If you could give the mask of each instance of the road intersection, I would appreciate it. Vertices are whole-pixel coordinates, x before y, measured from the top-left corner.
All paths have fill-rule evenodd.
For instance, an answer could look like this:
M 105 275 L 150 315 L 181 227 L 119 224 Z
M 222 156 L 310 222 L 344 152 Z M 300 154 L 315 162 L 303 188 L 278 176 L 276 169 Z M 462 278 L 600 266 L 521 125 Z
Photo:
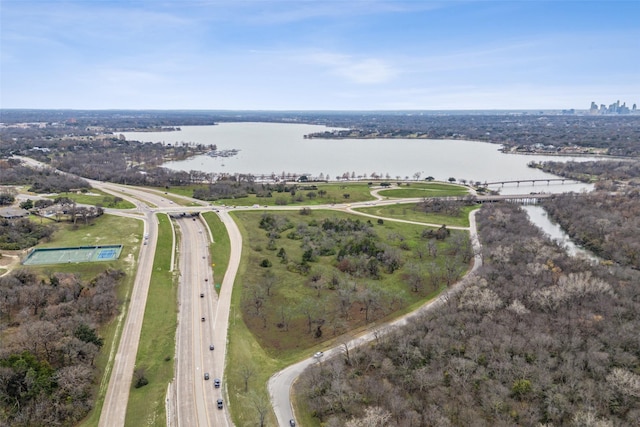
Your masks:
M 176 365 L 174 382 L 169 385 L 167 394 L 167 426 L 233 426 L 228 409 L 223 375 L 226 361 L 227 334 L 232 291 L 241 256 L 242 235 L 228 211 L 235 210 L 300 210 L 302 206 L 276 207 L 255 206 L 236 208 L 220 208 L 214 209 L 227 230 L 230 242 L 230 257 L 219 295 L 215 291 L 211 258 L 208 251 L 212 236 L 206 222 L 186 214 L 175 222 L 180 227 L 179 264 L 179 312 L 176 342 Z M 109 209 L 107 213 L 138 218 L 144 221 L 147 244 L 141 245 L 138 268 L 130 301 L 124 312 L 122 332 L 111 370 L 104 373 L 109 380 L 98 426 L 124 426 L 127 406 L 151 276 L 157 240 L 158 228 L 156 213 L 212 212 L 211 206 L 199 200 L 183 197 L 184 201 L 195 206 L 179 206 L 158 190 L 91 181 L 91 185 L 136 204 L 136 210 L 121 211 Z M 268 384 L 271 402 L 280 426 L 288 426 L 290 420 L 295 418 L 290 399 L 291 385 L 307 366 L 339 354 L 345 346 L 353 348 L 405 324 L 411 319 L 442 304 L 453 294 L 463 289 L 481 263 L 474 211 L 470 215 L 470 227 L 448 227 L 470 231 L 475 256 L 473 268 L 460 282 L 414 312 L 362 334 L 333 348 L 325 350 L 322 356 L 305 359 L 273 375 Z M 311 209 L 332 209 L 375 218 L 380 217 L 353 210 L 359 207 L 420 202 L 421 198 L 384 200 L 374 191 L 375 202 L 307 206 Z M 209 373 L 211 378 L 222 378 L 221 388 L 214 387 L 213 382 L 204 378 L 204 373 Z M 428 224 L 384 217 L 384 221 L 398 221 L 438 227 L 442 224 Z M 37 162 L 23 158 L 32 166 L 38 167 Z M 224 402 L 222 410 L 216 405 L 219 398 Z

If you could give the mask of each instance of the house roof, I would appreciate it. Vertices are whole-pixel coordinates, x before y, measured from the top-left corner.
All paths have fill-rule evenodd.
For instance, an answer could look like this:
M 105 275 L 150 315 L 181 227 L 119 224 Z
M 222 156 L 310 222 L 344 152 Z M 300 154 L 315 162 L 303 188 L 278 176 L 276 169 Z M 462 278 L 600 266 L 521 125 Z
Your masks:
M 7 219 L 14 218 L 24 217 L 29 215 L 28 211 L 24 209 L 15 207 L 3 207 L 5 208 L 0 208 L 0 217 L 7 218 Z

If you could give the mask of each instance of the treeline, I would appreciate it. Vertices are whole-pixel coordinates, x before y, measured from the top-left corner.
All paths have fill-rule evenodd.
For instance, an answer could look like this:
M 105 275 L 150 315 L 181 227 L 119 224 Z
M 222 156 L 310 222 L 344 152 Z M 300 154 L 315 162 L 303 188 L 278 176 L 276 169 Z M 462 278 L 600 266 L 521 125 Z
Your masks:
M 613 193 L 609 191 L 598 191 L 580 195 L 572 193 L 559 194 L 550 199 L 543 200 L 543 205 L 551 218 L 560 224 L 573 241 L 591 251 L 600 257 L 627 266 L 640 270 L 640 188 L 630 188 Z
M 538 425 L 609 426 L 636 425 L 640 415 L 640 272 L 620 266 L 596 266 L 570 257 L 529 222 L 525 213 L 515 205 L 484 205 L 477 217 L 484 265 L 466 288 L 429 313 L 410 321 L 408 325 L 377 338 L 373 343 L 357 348 L 344 347 L 340 356 L 318 363 L 306 372 L 294 387 L 304 406 L 325 426 L 487 426 Z M 630 230 L 636 240 L 640 241 L 638 230 Z
M 98 371 L 93 362 L 104 342 L 96 330 L 116 314 L 119 304 L 115 291 L 125 273 L 109 269 L 88 282 L 84 282 L 74 275 L 55 273 L 44 280 L 26 270 L 20 270 L 0 278 L 0 332 L 2 339 L 0 350 L 0 425 L 9 425 L 17 427 L 46 426 L 73 426 L 87 414 L 93 405 L 93 390 Z
M 51 193 L 68 192 L 75 189 L 87 189 L 91 188 L 90 184 L 84 179 L 74 176 L 59 173 L 50 168 L 34 169 L 23 165 L 21 161 L 14 159 L 0 160 L 0 182 L 4 185 L 16 185 L 27 186 L 28 191 L 36 193 Z
M 640 154 L 640 115 L 616 116 L 597 116 L 538 114 L 397 114 L 380 112 L 375 113 L 319 115 L 314 122 L 334 127 L 349 128 L 343 131 L 330 131 L 309 135 L 318 138 L 414 138 L 475 140 L 502 144 L 508 147 L 520 146 L 529 147 L 539 144 L 560 147 L 574 146 L 604 148 L 609 155 L 626 156 L 636 156 Z
M 121 131 L 153 129 L 191 125 L 215 125 L 212 112 L 194 111 L 108 110 L 32 110 L 0 109 L 0 122 L 7 124 L 26 123 L 42 123 L 57 124 L 79 129 L 90 127 L 102 126 Z
M 615 181 L 624 181 L 635 186 L 640 186 L 640 161 L 634 160 L 612 160 L 608 161 L 595 161 L 577 162 L 573 161 L 565 162 L 548 161 L 539 163 L 531 163 L 530 166 L 539 168 L 546 172 L 565 177 L 585 182 L 591 182 L 596 181 L 596 186 L 600 188 L 605 188 L 609 189 L 617 187 Z
M 416 204 L 414 210 L 420 212 L 442 214 L 452 216 L 458 216 L 464 207 L 474 205 L 476 201 L 475 196 L 468 196 L 463 200 L 449 200 L 442 198 L 424 198 Z
M 26 218 L 22 218 L 10 220 L 4 218 L 0 218 L 0 249 L 11 250 L 17 250 L 35 246 L 41 239 L 49 239 L 55 231 L 54 225 L 46 224 L 41 224 Z
M 234 199 L 245 198 L 250 195 L 254 195 L 259 198 L 276 198 L 276 204 L 281 205 L 285 205 L 291 202 L 300 202 L 305 200 L 302 190 L 314 193 L 312 196 L 307 198 L 312 198 L 325 195 L 327 191 L 321 190 L 317 191 L 317 186 L 313 185 L 301 185 L 283 182 L 279 183 L 259 183 L 255 182 L 255 177 L 251 175 L 241 174 L 242 175 L 221 177 L 217 181 L 213 182 L 206 186 L 198 188 L 194 190 L 194 197 L 202 200 L 213 201 L 221 199 Z

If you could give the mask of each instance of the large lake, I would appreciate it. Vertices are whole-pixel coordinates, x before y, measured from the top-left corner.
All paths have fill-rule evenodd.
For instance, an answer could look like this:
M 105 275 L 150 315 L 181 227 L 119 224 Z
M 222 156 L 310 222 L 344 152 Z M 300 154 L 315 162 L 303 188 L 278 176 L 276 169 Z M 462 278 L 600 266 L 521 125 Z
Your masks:
M 186 143 L 215 144 L 219 150 L 240 149 L 235 157 L 215 158 L 204 155 L 183 161 L 166 163 L 167 168 L 186 171 L 198 170 L 210 173 L 245 173 L 257 176 L 287 173 L 317 177 L 321 174 L 332 179 L 348 174 L 367 179 L 373 174 L 390 178 L 413 179 L 418 172 L 421 179 L 431 176 L 437 180 L 446 181 L 451 177 L 461 180 L 487 182 L 513 180 L 556 178 L 552 175 L 527 167 L 528 162 L 551 160 L 560 161 L 575 160 L 580 161 L 589 160 L 584 157 L 575 158 L 551 156 L 502 154 L 499 145 L 473 141 L 451 140 L 380 139 L 345 139 L 339 140 L 317 139 L 304 139 L 304 135 L 327 130 L 325 126 L 297 124 L 256 123 L 223 123 L 213 126 L 183 126 L 180 131 L 166 132 L 124 132 L 125 137 L 130 140 L 176 144 Z M 584 184 L 523 183 L 495 187 L 503 194 L 526 194 L 532 192 L 562 192 L 591 190 L 592 186 Z

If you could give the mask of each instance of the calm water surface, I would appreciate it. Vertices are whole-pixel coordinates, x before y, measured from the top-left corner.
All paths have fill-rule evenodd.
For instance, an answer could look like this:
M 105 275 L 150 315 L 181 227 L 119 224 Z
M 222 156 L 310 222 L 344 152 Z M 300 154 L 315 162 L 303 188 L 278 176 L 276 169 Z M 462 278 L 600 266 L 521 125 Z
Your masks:
M 596 262 L 600 260 L 590 252 L 576 245 L 557 223 L 553 222 L 549 219 L 545 210 L 542 206 L 528 205 L 522 207 L 527 213 L 531 222 L 537 226 L 553 240 L 557 241 L 560 245 L 564 247 L 568 254 L 572 256 L 587 258 L 591 261 Z
M 446 181 L 451 177 L 461 180 L 487 182 L 510 180 L 556 178 L 552 175 L 526 167 L 530 161 L 558 160 L 591 160 L 583 157 L 577 158 L 504 154 L 498 151 L 501 146 L 482 142 L 453 140 L 370 139 L 348 139 L 338 140 L 316 139 L 303 139 L 305 134 L 327 130 L 324 126 L 296 124 L 256 123 L 223 123 L 213 126 L 185 126 L 174 132 L 124 132 L 127 139 L 149 142 L 215 144 L 219 150 L 230 149 L 242 150 L 233 158 L 214 158 L 204 155 L 183 161 L 166 163 L 167 168 L 186 171 L 198 170 L 210 173 L 248 173 L 256 176 L 287 173 L 304 174 L 315 177 L 321 174 L 332 179 L 348 174 L 367 179 L 374 173 L 386 178 L 413 179 L 418 172 L 421 179 L 431 176 L 438 180 Z M 504 194 L 527 194 L 531 192 L 547 192 L 590 191 L 592 186 L 584 184 L 539 184 L 521 183 L 494 187 Z

